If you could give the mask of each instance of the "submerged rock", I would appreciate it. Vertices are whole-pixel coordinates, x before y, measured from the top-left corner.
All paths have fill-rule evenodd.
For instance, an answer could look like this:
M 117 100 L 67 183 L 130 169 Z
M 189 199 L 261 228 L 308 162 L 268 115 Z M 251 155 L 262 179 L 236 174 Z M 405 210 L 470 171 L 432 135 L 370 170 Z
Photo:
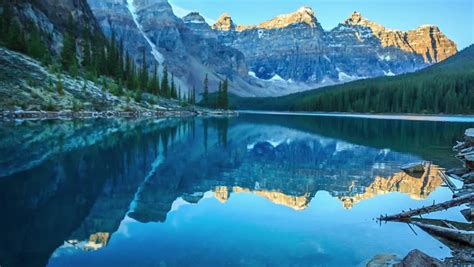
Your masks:
M 392 266 L 395 262 L 399 262 L 402 260 L 396 256 L 398 255 L 390 254 L 380 254 L 375 256 L 367 263 L 366 267 L 387 267 Z

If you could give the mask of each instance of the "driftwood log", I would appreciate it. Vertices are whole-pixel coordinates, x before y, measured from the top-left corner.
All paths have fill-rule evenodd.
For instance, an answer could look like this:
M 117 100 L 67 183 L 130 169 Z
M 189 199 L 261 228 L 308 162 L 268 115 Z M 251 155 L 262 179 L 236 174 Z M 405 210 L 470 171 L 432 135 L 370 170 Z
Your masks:
M 439 172 L 440 176 L 445 184 L 449 187 L 452 192 L 455 193 L 456 190 L 458 190 L 456 186 L 444 172 L 440 171 Z
M 474 247 L 474 231 L 470 231 L 460 230 L 453 227 L 442 227 L 442 226 L 426 224 L 418 222 L 412 222 L 413 224 L 430 233 L 437 236 L 458 242 L 463 243 L 472 247 Z
M 379 219 L 382 221 L 394 221 L 408 219 L 411 217 L 425 214 L 437 211 L 444 210 L 448 209 L 452 207 L 459 206 L 463 204 L 474 202 L 474 193 L 470 193 L 453 199 L 442 203 L 436 204 L 429 206 L 407 211 L 392 215 L 386 216 L 381 216 Z

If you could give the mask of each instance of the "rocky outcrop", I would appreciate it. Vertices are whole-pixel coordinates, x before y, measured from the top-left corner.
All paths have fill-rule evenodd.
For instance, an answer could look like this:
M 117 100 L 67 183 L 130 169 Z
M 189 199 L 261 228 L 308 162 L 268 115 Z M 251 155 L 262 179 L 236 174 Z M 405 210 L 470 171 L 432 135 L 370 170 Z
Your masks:
M 218 83 L 227 78 L 230 82 L 230 91 L 241 96 L 277 96 L 358 79 L 411 72 L 443 60 L 457 52 L 456 45 L 435 26 L 424 26 L 408 32 L 389 30 L 364 18 L 357 11 L 331 31 L 325 31 L 318 21 L 315 13 L 310 7 L 303 7 L 292 13 L 281 15 L 257 25 L 236 25 L 228 14 L 224 14 L 211 28 L 199 13 L 193 12 L 181 19 L 176 16 L 167 0 L 108 0 L 24 1 L 15 1 L 14 12 L 26 28 L 27 21 L 33 22 L 52 37 L 48 39 L 51 51 L 57 54 L 61 51 L 65 30 L 74 25 L 77 36 L 78 58 L 82 53 L 87 40 L 81 37 L 88 30 L 91 36 L 104 35 L 109 38 L 115 37 L 139 66 L 143 63 L 143 54 L 147 59 L 147 64 L 150 70 L 158 65 L 160 73 L 165 64 L 175 77 L 177 85 L 184 93 L 195 86 L 199 97 L 205 75 L 209 75 L 209 87 L 211 91 L 217 90 Z
M 394 75 L 414 71 L 440 61 L 458 52 L 455 44 L 442 34 L 437 27 L 424 27 L 404 33 L 400 31 L 387 30 L 383 26 L 369 21 L 356 12 L 348 19 L 330 31 L 325 31 L 319 23 L 313 10 L 308 7 L 302 7 L 295 12 L 283 15 L 257 25 L 248 26 L 244 25 L 236 25 L 227 13 L 221 16 L 213 27 L 222 43 L 236 48 L 244 53 L 251 74 L 257 78 L 275 83 L 285 83 L 288 88 L 298 86 L 294 83 L 301 82 L 316 87 L 349 81 L 363 78 Z
M 358 12 L 354 12 L 345 22 L 345 24 L 356 27 L 359 26 L 369 28 L 378 39 L 383 47 L 397 47 L 404 51 L 417 54 L 422 55 L 425 62 L 430 64 L 437 63 L 457 53 L 457 49 L 456 44 L 443 34 L 437 26 L 431 25 L 422 25 L 416 29 L 405 32 L 398 30 L 387 29 L 381 25 L 370 21 L 365 18 Z
M 40 113 L 28 114 L 21 111 L 65 111 L 69 113 L 73 111 L 137 111 L 141 112 L 150 111 L 178 110 L 182 108 L 180 102 L 166 99 L 159 99 L 150 95 L 144 94 L 141 103 L 124 95 L 113 95 L 110 89 L 105 88 L 104 83 L 99 84 L 82 78 L 74 77 L 64 73 L 56 73 L 45 67 L 39 62 L 21 54 L 6 49 L 0 48 L 0 91 L 0 111 L 9 111 L 18 112 L 28 118 L 45 115 Z M 46 116 L 61 117 L 59 113 Z M 7 113 L 7 117 L 19 115 Z M 112 82 L 109 87 L 113 87 Z
M 144 50 L 148 54 L 150 68 L 158 62 L 166 65 L 176 77 L 179 85 L 185 88 L 196 86 L 198 92 L 202 91 L 202 82 L 205 75 L 209 75 L 211 91 L 215 90 L 219 82 L 226 78 L 230 80 L 230 91 L 245 96 L 268 96 L 281 95 L 364 78 L 394 75 L 414 71 L 440 61 L 456 53 L 456 46 L 435 27 L 422 27 L 416 30 L 407 32 L 389 30 L 362 17 L 359 13 L 355 13 L 349 18 L 331 31 L 325 31 L 317 20 L 315 12 L 310 7 L 303 7 L 292 13 L 281 15 L 257 25 L 236 25 L 228 13 L 223 14 L 211 28 L 199 13 L 193 12 L 181 19 L 175 16 L 171 7 L 166 0 L 130 0 L 126 2 L 89 0 L 92 9 L 105 34 L 110 37 L 113 31 L 118 39 L 124 39 L 124 45 L 139 64 Z
M 222 43 L 233 47 L 243 52 L 247 63 L 249 67 L 251 75 L 263 80 L 268 80 L 279 81 L 288 80 L 310 82 L 321 81 L 325 73 L 330 69 L 334 72 L 334 67 L 318 56 L 324 54 L 324 31 L 314 16 L 314 13 L 308 8 L 303 8 L 292 14 L 283 15 L 271 20 L 255 26 L 236 26 L 228 15 L 220 18 L 213 27 L 219 35 L 219 38 Z M 292 42 L 288 44 L 288 38 L 291 38 Z M 230 29 L 228 30 L 219 30 L 219 28 Z
M 6 1 L 14 18 L 18 21 L 25 32 L 29 32 L 33 23 L 38 28 L 43 32 L 49 35 L 49 38 L 45 38 L 51 51 L 55 54 L 59 54 L 62 48 L 64 35 L 66 31 L 70 34 L 75 34 L 79 44 L 83 42 L 84 33 L 88 32 L 92 36 L 101 36 L 102 34 L 86 0 L 66 0 L 62 1 L 48 0 L 41 0 L 33 1 L 19 0 L 17 1 Z M 2 0 L 0 4 L 0 13 L 4 11 L 6 7 Z
M 228 13 L 223 13 L 212 27 L 212 29 L 222 31 L 228 31 L 235 30 L 235 25 L 231 17 Z
M 198 13 L 193 13 L 182 19 L 175 16 L 169 3 L 165 0 L 134 0 L 122 1 L 108 0 L 104 1 L 88 0 L 90 5 L 105 34 L 110 38 L 113 32 L 117 39 L 123 39 L 124 47 L 137 62 L 141 64 L 144 50 L 147 56 L 150 69 L 158 63 L 161 68 L 166 65 L 171 73 L 175 76 L 178 85 L 184 93 L 195 86 L 198 94 L 202 91 L 202 85 L 205 75 L 209 75 L 209 86 L 211 91 L 217 90 L 217 84 L 226 78 L 230 79 L 230 90 L 246 95 L 254 95 L 248 92 L 256 91 L 255 87 L 249 80 L 247 67 L 242 53 L 234 48 L 222 44 L 218 41 L 217 36 Z
M 393 264 L 397 267 L 422 266 L 445 266 L 442 262 L 416 249 L 412 250 L 400 263 Z

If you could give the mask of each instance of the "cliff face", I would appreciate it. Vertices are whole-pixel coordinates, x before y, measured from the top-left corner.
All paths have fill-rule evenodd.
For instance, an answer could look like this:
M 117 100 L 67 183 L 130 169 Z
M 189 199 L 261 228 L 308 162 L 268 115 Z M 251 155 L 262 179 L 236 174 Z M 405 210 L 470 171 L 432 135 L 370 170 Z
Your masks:
M 387 29 L 383 26 L 363 18 L 360 13 L 354 12 L 345 22 L 345 24 L 354 27 L 360 26 L 371 30 L 373 35 L 377 37 L 383 47 L 397 47 L 404 51 L 417 54 L 422 55 L 425 62 L 430 64 L 437 63 L 457 53 L 457 48 L 456 44 L 443 34 L 437 26 L 431 25 L 422 25 L 416 29 L 405 32 L 395 30 Z
M 102 1 L 96 0 L 88 0 L 92 10 L 105 34 L 110 38 L 113 32 L 117 39 L 122 39 L 125 48 L 136 61 L 141 64 L 144 50 L 148 59 L 148 64 L 150 68 L 158 63 L 162 68 L 165 64 L 170 72 L 174 74 L 178 84 L 184 92 L 195 85 L 198 93 L 202 90 L 201 85 L 206 74 L 208 74 L 211 89 L 217 88 L 217 84 L 226 78 L 230 80 L 231 91 L 244 91 L 252 87 L 248 81 L 248 72 L 243 54 L 234 48 L 223 45 L 217 41 L 217 36 L 203 20 L 199 14 L 193 13 L 183 19 L 176 17 L 173 12 L 172 8 L 166 0 L 129 0 L 125 1 L 109 0 Z
M 312 81 L 321 80 L 326 71 L 335 69 L 318 55 L 324 54 L 324 31 L 314 16 L 311 10 L 307 8 L 303 8 L 294 13 L 280 16 L 274 19 L 255 26 L 236 26 L 230 17 L 225 15 L 219 19 L 213 27 L 217 32 L 222 43 L 233 47 L 243 52 L 252 75 L 264 80 L 272 80 L 276 81 L 292 79 L 294 81 Z
M 406 32 L 389 30 L 382 26 L 366 19 L 356 12 L 345 21 L 330 31 L 325 31 L 318 22 L 314 11 L 308 7 L 303 7 L 293 13 L 282 15 L 258 25 L 250 26 L 244 26 L 236 25 L 228 14 L 222 15 L 212 28 L 216 31 L 222 43 L 236 48 L 244 53 L 251 74 L 260 79 L 276 82 L 286 82 L 290 88 L 294 82 L 302 82 L 316 87 L 358 79 L 387 75 L 393 75 L 414 71 L 445 59 L 457 52 L 456 45 L 450 40 L 435 26 L 423 26 L 415 30 Z
M 61 51 L 65 32 L 74 33 L 78 39 L 79 44 L 86 31 L 93 35 L 101 35 L 100 29 L 90 8 L 86 0 L 66 0 L 62 1 L 50 0 L 43 0 L 31 1 L 19 0 L 4 4 L 2 1 L 0 4 L 0 9 L 2 13 L 8 7 L 14 18 L 18 21 L 25 32 L 29 32 L 32 23 L 41 30 L 49 35 L 48 41 L 48 45 L 52 52 L 57 54 Z M 70 28 L 74 26 L 74 31 Z
M 456 45 L 442 33 L 438 27 L 426 25 L 407 32 L 387 29 L 381 25 L 370 21 L 355 12 L 346 20 L 330 31 L 325 31 L 318 21 L 315 13 L 310 7 L 303 7 L 292 13 L 281 15 L 257 25 L 236 25 L 229 14 L 224 14 L 211 28 L 199 14 L 194 12 L 183 18 L 176 17 L 168 0 L 41 0 L 33 1 L 19 0 L 1 6 L 11 6 L 13 13 L 25 29 L 32 22 L 49 35 L 48 44 L 51 51 L 57 54 L 61 51 L 65 32 L 74 32 L 77 38 L 77 54 L 80 58 L 86 42 L 84 35 L 86 31 L 92 36 L 103 35 L 119 39 L 136 63 L 141 65 L 145 54 L 149 68 L 166 65 L 176 78 L 176 82 L 183 92 L 195 86 L 198 94 L 203 90 L 202 83 L 207 73 L 211 92 L 217 90 L 217 85 L 226 78 L 230 80 L 230 91 L 242 96 L 277 96 L 358 79 L 411 72 L 446 59 L 457 52 Z
M 113 31 L 118 39 L 123 39 L 125 48 L 140 65 L 145 50 L 150 68 L 157 64 L 166 65 L 178 80 L 178 84 L 185 89 L 196 86 L 198 93 L 203 90 L 201 85 L 205 75 L 209 74 L 210 90 L 215 90 L 219 82 L 226 78 L 230 79 L 230 91 L 243 96 L 275 96 L 365 78 L 396 75 L 417 70 L 438 62 L 456 53 L 456 46 L 434 26 L 424 26 L 412 31 L 405 32 L 390 30 L 366 19 L 356 12 L 346 20 L 330 31 L 325 31 L 318 21 L 315 13 L 310 7 L 303 7 L 292 13 L 281 15 L 257 25 L 237 25 L 227 13 L 223 14 L 213 26 L 209 26 L 199 13 L 193 12 L 181 19 L 175 16 L 167 0 L 88 0 L 93 12 L 105 34 L 111 38 Z

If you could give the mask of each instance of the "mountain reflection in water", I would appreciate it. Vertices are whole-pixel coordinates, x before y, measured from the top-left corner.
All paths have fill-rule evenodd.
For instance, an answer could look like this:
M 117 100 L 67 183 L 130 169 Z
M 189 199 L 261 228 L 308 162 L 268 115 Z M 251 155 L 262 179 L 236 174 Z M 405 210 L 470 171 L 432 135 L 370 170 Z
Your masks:
M 396 192 L 404 194 L 415 200 L 424 200 L 438 189 L 442 182 L 438 174 L 438 169 L 454 166 L 450 150 L 451 145 L 469 125 L 460 123 L 396 121 L 376 121 L 348 118 L 305 118 L 263 115 L 243 115 L 237 118 L 140 120 L 113 120 L 34 122 L 0 125 L 0 208 L 6 215 L 0 223 L 0 266 L 38 266 L 75 264 L 61 261 L 80 251 L 98 251 L 108 246 L 122 223 L 132 220 L 141 223 L 166 223 L 170 212 L 179 210 L 183 205 L 198 204 L 202 199 L 215 198 L 221 203 L 227 203 L 234 195 L 249 193 L 299 212 L 307 210 L 318 192 L 325 191 L 340 202 L 341 207 L 348 209 L 377 196 Z M 400 171 L 400 165 L 420 160 L 432 160 L 432 164 L 421 177 L 410 176 Z M 108 265 L 103 259 L 95 265 Z M 171 261 L 169 265 L 180 265 Z

